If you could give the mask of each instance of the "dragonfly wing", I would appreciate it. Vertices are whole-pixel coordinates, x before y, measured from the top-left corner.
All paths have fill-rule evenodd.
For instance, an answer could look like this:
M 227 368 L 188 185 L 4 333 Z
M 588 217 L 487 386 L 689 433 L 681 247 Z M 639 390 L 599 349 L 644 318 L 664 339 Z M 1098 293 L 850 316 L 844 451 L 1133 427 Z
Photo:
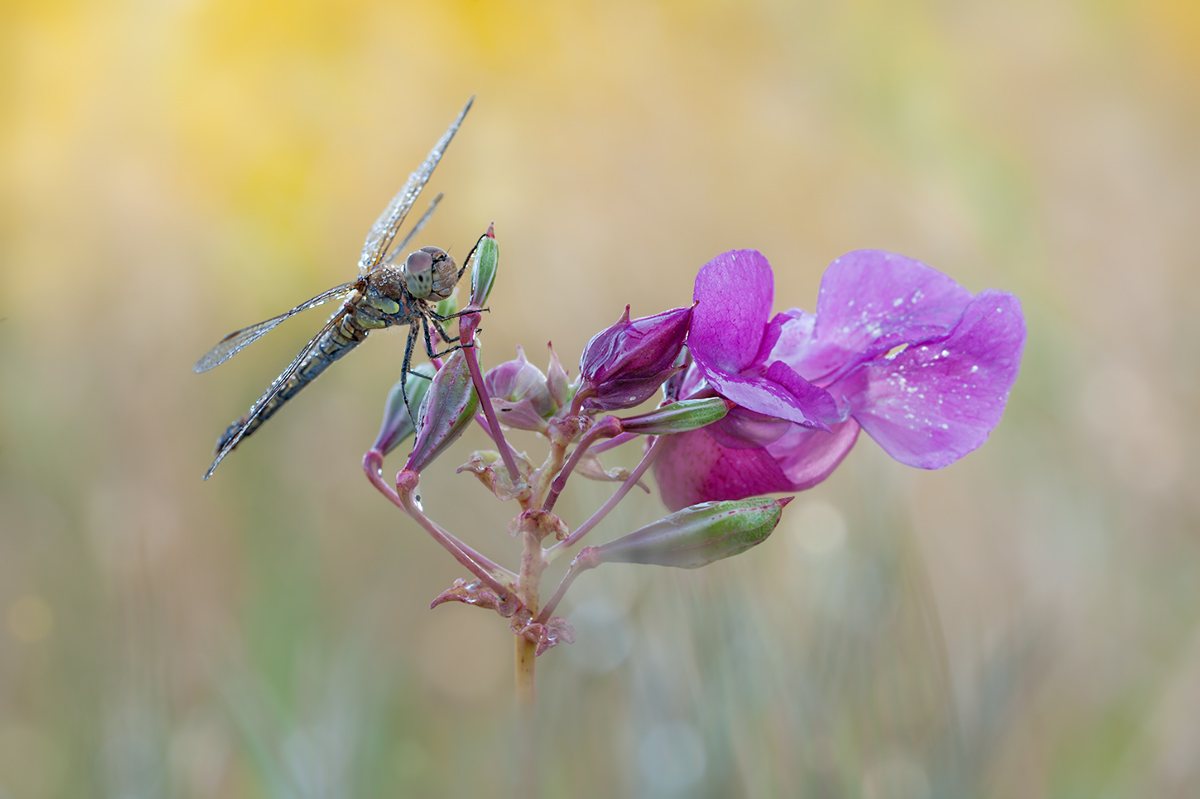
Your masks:
M 205 475 L 205 481 L 209 478 L 226 455 L 233 450 L 244 437 L 246 431 L 267 405 L 283 388 L 297 371 L 324 335 L 340 322 L 345 312 L 344 308 L 333 315 L 317 334 L 304 347 L 291 363 L 272 383 L 267 390 L 253 405 L 241 424 L 240 429 L 221 448 L 216 455 L 214 461 Z
M 356 283 L 346 283 L 322 293 L 280 315 L 229 334 L 200 359 L 193 367 L 194 373 L 202 373 L 218 366 L 267 333 L 283 321 L 297 314 L 348 293 L 355 287 Z
M 388 250 L 407 214 L 433 172 L 472 104 L 474 99 L 473 95 L 455 120 L 443 135 L 417 170 L 412 173 L 405 184 L 384 210 L 373 226 L 365 241 L 359 263 L 360 275 L 365 274 L 383 262 Z
M 440 192 L 431 203 L 429 208 L 413 228 L 411 228 L 404 238 L 393 250 L 385 262 L 390 265 L 395 263 L 398 256 L 402 254 L 407 255 L 406 250 L 408 245 L 412 240 L 426 225 L 432 216 L 444 195 Z

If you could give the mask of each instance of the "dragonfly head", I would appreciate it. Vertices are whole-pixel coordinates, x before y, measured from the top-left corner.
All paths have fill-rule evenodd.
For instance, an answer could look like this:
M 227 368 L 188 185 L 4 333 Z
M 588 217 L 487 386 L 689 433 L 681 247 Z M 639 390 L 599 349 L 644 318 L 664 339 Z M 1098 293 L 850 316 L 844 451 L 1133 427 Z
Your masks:
M 442 249 L 430 246 L 422 248 L 409 254 L 406 259 L 402 270 L 407 291 L 415 298 L 439 301 L 450 296 L 458 277 L 457 265 L 452 257 Z

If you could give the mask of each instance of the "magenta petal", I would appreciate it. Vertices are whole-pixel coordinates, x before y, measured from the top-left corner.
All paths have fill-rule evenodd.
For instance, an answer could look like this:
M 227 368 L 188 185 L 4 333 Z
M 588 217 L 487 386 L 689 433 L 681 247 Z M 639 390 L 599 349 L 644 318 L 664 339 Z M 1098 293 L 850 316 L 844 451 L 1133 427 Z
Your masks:
M 719 255 L 701 268 L 695 281 L 694 300 L 698 303 L 693 312 L 688 340 L 688 345 L 697 360 L 703 360 L 713 368 L 728 372 L 739 372 L 752 364 L 758 352 L 773 303 L 773 272 L 765 257 L 755 250 L 735 250 Z
M 803 378 L 783 362 L 777 361 L 770 364 L 766 372 L 767 379 L 782 386 L 795 398 L 808 416 L 822 422 L 821 429 L 828 429 L 827 425 L 845 418 L 839 415 L 838 408 L 831 395 L 825 390 L 814 385 Z
M 792 372 L 794 384 L 798 387 L 804 386 L 804 393 L 798 397 L 787 387 L 765 377 L 753 378 L 711 370 L 697 357 L 697 362 L 708 383 L 718 394 L 735 403 L 757 413 L 797 423 L 806 427 L 828 430 L 827 420 L 836 415 L 836 404 L 826 391 L 810 384 Z M 784 364 L 779 365 L 791 372 Z
M 856 442 L 860 428 L 859 424 L 852 419 L 832 426 L 831 432 L 808 429 L 793 425 L 789 433 L 766 447 L 768 453 L 774 457 L 790 483 L 788 491 L 806 490 L 826 479 L 842 461 Z
M 705 501 L 738 499 L 761 494 L 790 490 L 790 483 L 773 457 L 762 448 L 730 449 L 721 446 L 702 429 L 695 431 L 663 437 L 661 443 L 662 450 L 654 466 L 655 475 L 662 501 L 670 510 L 675 511 Z
M 915 467 L 934 469 L 946 466 L 982 445 L 1001 417 L 1011 387 L 1016 378 L 1025 337 L 1024 321 L 1019 301 L 1009 293 L 987 290 L 976 296 L 948 336 L 910 347 L 890 358 L 880 357 L 864 365 L 830 387 L 830 391 L 848 403 L 855 419 L 896 460 Z
M 820 286 L 813 343 L 802 354 L 803 364 L 792 358 L 784 358 L 790 365 L 809 379 L 819 383 L 821 378 L 905 343 L 917 343 L 945 335 L 958 320 L 972 298 L 971 293 L 957 284 L 953 279 L 915 260 L 884 251 L 859 250 L 836 259 L 825 272 Z

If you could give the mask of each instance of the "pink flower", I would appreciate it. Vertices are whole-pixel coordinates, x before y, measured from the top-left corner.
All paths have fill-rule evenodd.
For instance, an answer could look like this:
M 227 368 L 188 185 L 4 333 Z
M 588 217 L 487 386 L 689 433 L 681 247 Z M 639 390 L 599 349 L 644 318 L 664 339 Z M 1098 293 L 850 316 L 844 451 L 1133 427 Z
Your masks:
M 770 318 L 773 301 L 773 273 L 765 257 L 753 249 L 725 253 L 706 264 L 697 275 L 688 345 L 694 362 L 677 387 L 680 397 L 718 394 L 740 406 L 715 425 L 666 438 L 654 471 L 665 503 L 673 510 L 703 501 L 736 499 L 769 492 L 804 490 L 824 480 L 850 451 L 861 427 L 897 461 L 921 468 L 940 469 L 982 445 L 1001 417 L 1019 366 L 1026 332 L 1019 302 L 1013 295 L 991 289 L 974 296 L 948 277 L 912 259 L 881 251 L 855 251 L 834 261 L 822 279 L 815 315 L 795 308 Z

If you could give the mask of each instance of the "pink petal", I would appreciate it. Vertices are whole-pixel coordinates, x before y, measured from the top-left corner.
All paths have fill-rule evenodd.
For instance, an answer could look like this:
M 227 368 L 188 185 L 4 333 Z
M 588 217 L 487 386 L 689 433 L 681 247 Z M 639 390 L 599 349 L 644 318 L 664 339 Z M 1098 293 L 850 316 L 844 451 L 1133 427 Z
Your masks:
M 755 360 L 773 304 L 773 272 L 765 257 L 755 250 L 736 250 L 721 254 L 703 266 L 697 276 L 694 289 L 694 298 L 698 303 L 693 312 L 688 340 L 689 347 L 698 361 L 705 361 L 711 368 L 729 372 L 738 372 L 750 366 Z
M 893 458 L 908 465 L 930 469 L 942 468 L 982 445 L 1001 418 L 1011 387 L 1016 378 L 1025 337 L 1025 327 L 1019 300 L 1009 293 L 987 290 L 976 296 L 947 336 L 909 347 L 889 359 L 885 356 L 874 358 L 828 388 L 830 392 L 848 404 L 855 419 Z
M 958 320 L 972 298 L 971 293 L 957 284 L 953 279 L 915 260 L 884 251 L 860 250 L 844 255 L 833 262 L 823 275 L 817 306 L 815 327 L 810 345 L 784 360 L 806 378 L 821 385 L 823 377 L 834 378 L 857 363 L 871 358 L 903 343 L 917 343 L 945 335 Z
M 834 426 L 832 432 L 813 430 L 796 425 L 780 439 L 766 447 L 733 448 L 720 445 L 708 432 L 709 428 L 667 437 L 662 441 L 663 450 L 654 468 L 661 496 L 668 508 L 674 511 L 704 501 L 733 500 L 769 493 L 807 489 L 826 479 L 854 446 L 860 427 L 853 419 Z
M 858 423 L 851 419 L 842 423 L 834 425 L 830 432 L 808 429 L 794 425 L 789 434 L 767 446 L 767 453 L 773 456 L 791 484 L 787 490 L 794 491 L 806 490 L 825 480 L 842 461 L 856 442 L 860 428 Z
M 774 459 L 763 448 L 731 449 L 721 446 L 703 429 L 664 437 L 661 445 L 663 449 L 653 468 L 663 502 L 670 510 L 675 511 L 700 502 L 743 498 L 756 495 L 790 490 L 790 483 Z
M 829 393 L 805 381 L 783 363 L 773 364 L 771 370 L 788 381 L 786 386 L 767 377 L 755 378 L 709 370 L 697 357 L 697 362 L 711 388 L 726 399 L 757 413 L 790 421 L 807 427 L 828 430 L 828 421 L 837 417 L 837 407 Z

